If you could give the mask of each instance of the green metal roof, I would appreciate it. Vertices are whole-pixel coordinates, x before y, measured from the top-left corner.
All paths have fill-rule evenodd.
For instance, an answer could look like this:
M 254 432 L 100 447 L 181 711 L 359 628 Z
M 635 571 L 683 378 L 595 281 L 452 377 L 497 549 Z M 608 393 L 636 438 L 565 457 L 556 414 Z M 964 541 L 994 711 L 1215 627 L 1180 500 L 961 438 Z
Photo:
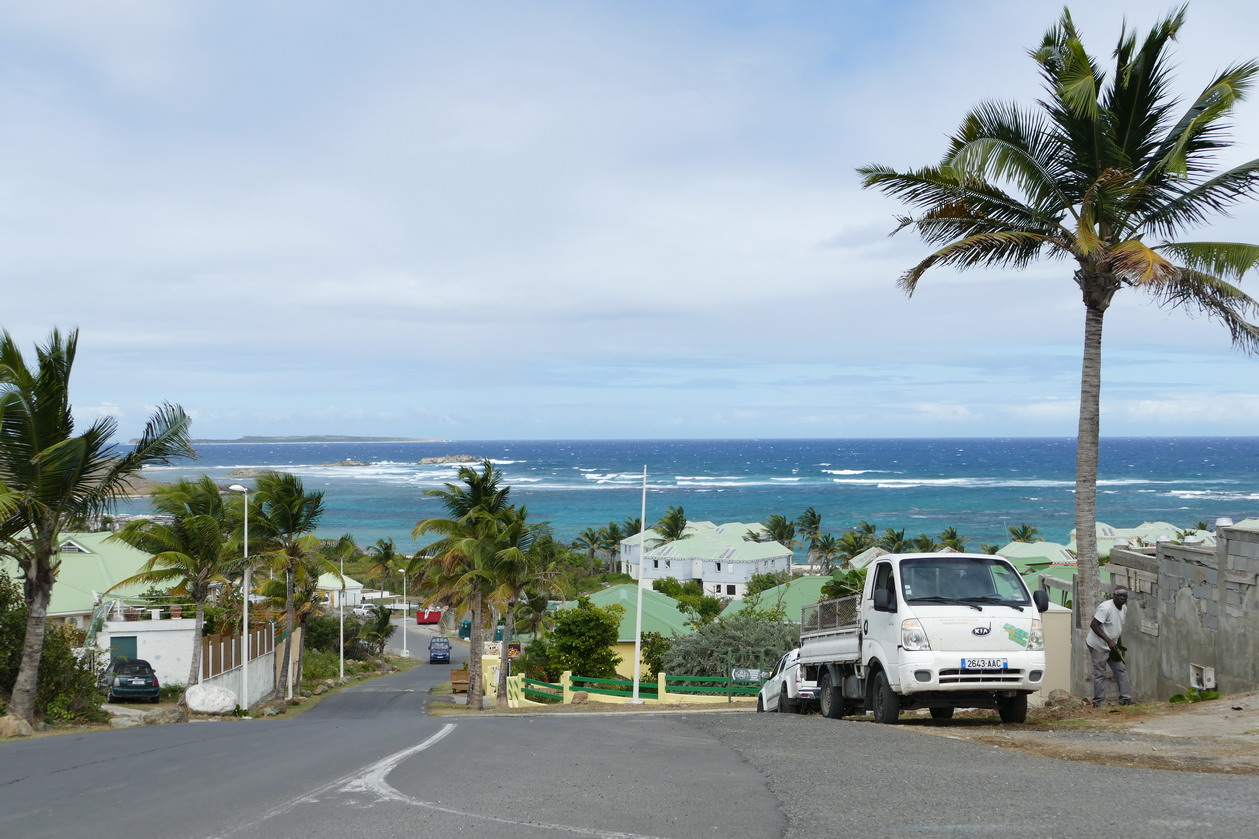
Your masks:
M 832 578 L 828 576 L 811 575 L 796 577 L 788 582 L 759 593 L 758 609 L 765 610 L 772 609 L 781 603 L 787 619 L 799 624 L 803 607 L 823 600 L 821 590 Z M 748 607 L 746 598 L 731 603 L 722 613 L 722 617 L 737 614 Z
M 643 588 L 642 632 L 655 632 L 667 638 L 689 634 L 694 631 L 686 623 L 687 617 L 679 609 L 679 602 L 673 598 L 648 588 Z M 635 584 L 618 584 L 588 595 L 594 605 L 602 607 L 618 605 L 625 609 L 620 625 L 618 640 L 633 642 L 635 638 L 636 588 Z M 560 610 L 576 608 L 577 601 L 567 601 L 559 606 Z
M 786 558 L 791 554 L 786 548 L 775 542 L 754 542 L 712 534 L 698 534 L 691 537 L 682 539 L 649 549 L 647 553 L 647 559 L 691 560 L 695 559 L 710 560 L 749 561 Z
M 119 541 L 108 541 L 109 532 L 64 534 L 61 538 L 60 567 L 52 591 L 48 612 L 49 616 L 58 616 L 91 613 L 96 601 L 96 595 L 101 594 L 118 582 L 136 574 L 151 556 Z M 110 594 L 106 599 L 125 599 L 135 597 L 150 587 L 146 584 L 126 587 Z M 0 560 L 0 568 L 14 580 L 21 580 L 22 576 L 16 561 L 6 558 Z

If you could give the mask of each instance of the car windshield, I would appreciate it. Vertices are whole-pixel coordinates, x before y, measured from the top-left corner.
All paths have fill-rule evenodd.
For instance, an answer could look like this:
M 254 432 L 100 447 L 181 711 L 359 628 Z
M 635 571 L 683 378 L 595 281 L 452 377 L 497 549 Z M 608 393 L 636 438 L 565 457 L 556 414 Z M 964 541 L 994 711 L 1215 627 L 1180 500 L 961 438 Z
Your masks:
M 147 675 L 152 671 L 147 665 L 141 664 L 128 663 L 119 665 L 116 669 L 116 673 L 123 675 Z
M 448 648 L 450 644 L 449 640 L 445 639 L 434 639 L 430 641 L 430 648 Z
M 906 561 L 900 565 L 902 593 L 906 601 L 983 604 L 987 603 L 1027 607 L 1031 602 L 1026 588 L 1015 570 L 999 557 L 933 557 L 929 559 Z

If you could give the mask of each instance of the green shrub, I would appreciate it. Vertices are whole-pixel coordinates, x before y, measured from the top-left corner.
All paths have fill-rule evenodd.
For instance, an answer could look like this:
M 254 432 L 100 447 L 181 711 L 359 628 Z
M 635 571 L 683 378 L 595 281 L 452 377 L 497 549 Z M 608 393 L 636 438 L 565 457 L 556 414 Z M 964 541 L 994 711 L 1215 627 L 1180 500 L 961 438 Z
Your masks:
M 559 610 L 554 616 L 555 626 L 547 638 L 534 640 L 524 651 L 517 667 L 531 678 L 555 683 L 564 671 L 570 671 L 575 675 L 593 678 L 616 678 L 616 666 L 622 659 L 612 650 L 618 639 L 620 620 L 625 610 L 619 606 L 597 607 L 588 598 L 580 597 L 575 608 Z
M 730 666 L 771 668 L 781 655 L 799 644 L 799 626 L 793 623 L 786 623 L 769 618 L 762 612 L 740 612 L 699 628 L 694 634 L 673 639 L 671 648 L 664 656 L 663 662 L 668 675 L 711 676 L 715 678 L 727 678 Z

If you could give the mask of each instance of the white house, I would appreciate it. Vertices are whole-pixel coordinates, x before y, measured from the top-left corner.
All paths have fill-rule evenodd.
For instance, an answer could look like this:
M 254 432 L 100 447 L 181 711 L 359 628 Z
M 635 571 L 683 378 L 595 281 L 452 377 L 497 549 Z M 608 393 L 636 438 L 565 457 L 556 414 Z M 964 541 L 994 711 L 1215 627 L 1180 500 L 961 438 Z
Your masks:
M 635 579 L 651 580 L 672 577 L 680 581 L 699 580 L 707 594 L 729 598 L 741 598 L 746 590 L 748 580 L 755 574 L 790 571 L 793 552 L 776 542 L 758 542 L 745 539 L 749 532 L 764 533 L 760 524 L 731 523 L 719 525 L 708 522 L 689 522 L 683 538 L 666 544 L 660 544 L 661 537 L 653 530 L 627 538 L 620 543 L 622 570 Z M 644 560 L 639 539 L 645 539 L 647 549 Z
M 339 607 L 342 590 L 342 579 L 344 580 L 345 606 L 348 609 L 361 604 L 363 600 L 363 584 L 348 576 L 340 579 L 333 573 L 323 573 L 316 584 L 321 596 L 332 610 Z

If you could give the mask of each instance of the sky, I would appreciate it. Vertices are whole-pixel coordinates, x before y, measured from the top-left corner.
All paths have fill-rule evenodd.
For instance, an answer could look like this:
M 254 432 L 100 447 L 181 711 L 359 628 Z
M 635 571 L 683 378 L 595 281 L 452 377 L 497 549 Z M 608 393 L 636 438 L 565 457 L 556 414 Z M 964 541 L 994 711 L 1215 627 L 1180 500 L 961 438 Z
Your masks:
M 1027 52 L 1061 13 L 1061 2 L 528 2 L 45 0 L 0 7 L 0 325 L 33 353 L 54 327 L 81 333 L 71 392 L 78 420 L 116 416 L 121 437 L 136 436 L 156 404 L 179 403 L 192 417 L 194 438 L 324 434 L 460 439 L 1075 436 L 1084 311 L 1067 262 L 1044 262 L 1024 271 L 933 271 L 907 299 L 895 279 L 929 252 L 910 232 L 889 238 L 901 205 L 861 186 L 855 168 L 875 162 L 905 169 L 937 162 L 966 110 L 987 98 L 1033 103 L 1040 81 Z M 1222 327 L 1122 292 L 1106 316 L 1102 408 L 1103 436 L 1259 435 L 1259 360 L 1233 350 Z M 1259 4 L 1193 0 L 1176 52 L 1178 93 L 1192 97 L 1225 65 L 1258 56 Z M 1169 7 L 1130 0 L 1074 8 L 1090 52 L 1108 57 L 1125 18 L 1143 34 Z M 1259 94 L 1240 106 L 1224 168 L 1259 156 Z M 1192 238 L 1257 241 L 1259 206 L 1245 206 Z M 1259 298 L 1259 275 L 1241 286 Z

